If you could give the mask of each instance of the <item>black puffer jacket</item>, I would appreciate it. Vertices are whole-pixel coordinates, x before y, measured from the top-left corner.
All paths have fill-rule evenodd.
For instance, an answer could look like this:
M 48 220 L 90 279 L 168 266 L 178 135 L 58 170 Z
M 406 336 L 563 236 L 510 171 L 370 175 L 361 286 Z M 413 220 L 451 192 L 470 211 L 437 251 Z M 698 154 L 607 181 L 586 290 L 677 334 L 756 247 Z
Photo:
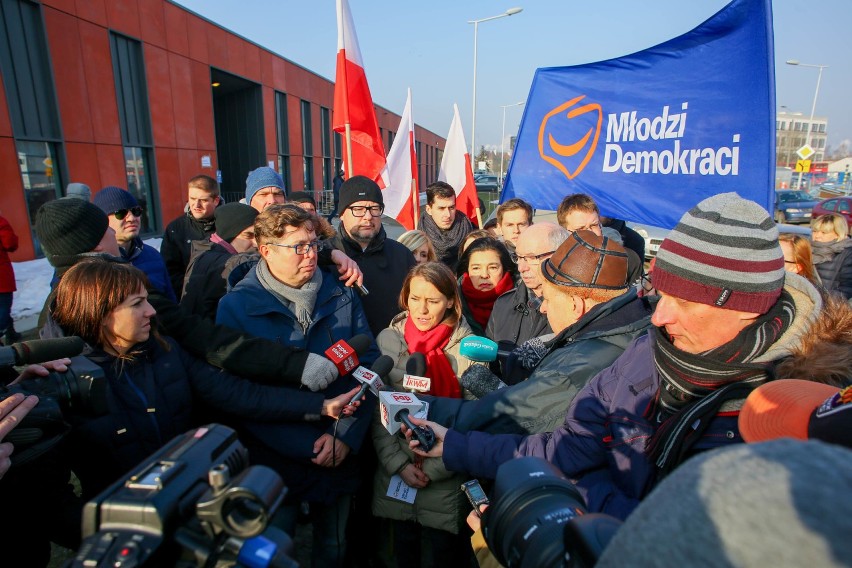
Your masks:
M 164 233 L 160 249 L 160 253 L 166 265 L 174 292 L 180 297 L 183 287 L 184 276 L 191 257 L 191 241 L 208 239 L 215 230 L 215 219 L 200 220 L 196 219 L 188 212 L 169 223 Z
M 819 275 L 825 290 L 839 293 L 847 300 L 852 298 L 852 239 L 847 238 L 842 240 L 828 243 L 816 242 L 812 243 L 814 265 Z
M 205 317 L 214 322 L 219 299 L 227 292 L 226 263 L 234 255 L 223 246 L 209 241 L 192 241 L 192 256 L 185 276 L 180 304 L 187 312 Z
M 341 223 L 338 227 L 338 233 L 333 239 L 335 247 L 342 251 L 356 262 L 364 275 L 363 283 L 370 293 L 360 298 L 371 330 L 375 337 L 389 325 L 391 321 L 400 311 L 399 296 L 405 278 L 408 272 L 416 263 L 412 254 L 407 247 L 387 237 L 383 226 L 364 251 L 354 239 L 349 236 Z
M 644 334 L 651 325 L 650 320 L 653 310 L 652 300 L 648 297 L 638 298 L 632 287 L 628 292 L 610 301 L 595 307 L 576 323 L 559 333 L 549 344 L 550 350 L 536 367 L 529 379 L 513 386 L 497 390 L 480 399 L 471 401 L 445 398 L 426 398 L 430 402 L 429 419 L 462 432 L 473 430 L 495 433 L 529 434 L 553 431 L 562 424 L 569 404 L 590 379 L 617 359 L 634 339 Z

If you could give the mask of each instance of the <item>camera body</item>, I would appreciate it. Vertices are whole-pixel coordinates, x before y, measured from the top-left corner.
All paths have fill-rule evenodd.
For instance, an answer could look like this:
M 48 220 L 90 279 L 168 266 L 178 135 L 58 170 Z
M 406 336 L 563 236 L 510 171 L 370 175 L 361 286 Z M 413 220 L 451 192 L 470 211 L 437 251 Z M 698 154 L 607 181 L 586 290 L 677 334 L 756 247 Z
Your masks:
M 608 515 L 587 513 L 584 500 L 572 483 L 563 477 L 556 467 L 541 458 L 525 457 L 511 460 L 500 466 L 496 477 L 491 505 L 482 515 L 483 533 L 489 549 L 501 564 L 510 568 L 584 568 L 593 565 L 622 522 Z
M 84 356 L 79 355 L 71 358 L 71 364 L 66 372 L 51 371 L 46 377 L 32 377 L 10 386 L 0 387 L 0 401 L 14 394 L 35 395 L 39 397 L 39 404 L 6 436 L 5 440 L 14 444 L 15 450 L 11 457 L 13 467 L 23 465 L 36 459 L 58 443 L 70 429 L 64 418 L 65 412 L 85 413 L 100 415 L 107 413 L 107 382 L 102 368 Z
M 293 542 L 282 532 L 266 526 L 287 493 L 280 476 L 267 467 L 248 465 L 248 453 L 231 428 L 212 423 L 177 437 L 144 461 L 127 475 L 85 505 L 83 513 L 83 542 L 70 567 L 111 566 L 297 566 L 289 557 Z

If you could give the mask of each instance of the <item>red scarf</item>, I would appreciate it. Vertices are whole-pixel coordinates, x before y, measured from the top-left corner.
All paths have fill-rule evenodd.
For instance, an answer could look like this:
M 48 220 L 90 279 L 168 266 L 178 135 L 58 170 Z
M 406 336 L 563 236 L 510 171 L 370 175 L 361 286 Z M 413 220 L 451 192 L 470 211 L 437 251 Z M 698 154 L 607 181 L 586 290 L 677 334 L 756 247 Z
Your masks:
M 480 324 L 483 329 L 487 326 L 494 304 L 497 298 L 504 293 L 514 288 L 514 282 L 511 273 L 506 271 L 495 287 L 489 290 L 480 290 L 474 287 L 467 272 L 463 274 L 462 283 L 462 291 L 470 311 L 475 321 Z
M 419 352 L 424 354 L 426 362 L 426 376 L 431 379 L 431 387 L 428 394 L 445 397 L 461 398 L 461 388 L 452 367 L 443 350 L 448 344 L 454 328 L 445 324 L 441 324 L 427 331 L 420 331 L 414 324 L 409 316 L 406 320 L 404 334 L 409 353 Z

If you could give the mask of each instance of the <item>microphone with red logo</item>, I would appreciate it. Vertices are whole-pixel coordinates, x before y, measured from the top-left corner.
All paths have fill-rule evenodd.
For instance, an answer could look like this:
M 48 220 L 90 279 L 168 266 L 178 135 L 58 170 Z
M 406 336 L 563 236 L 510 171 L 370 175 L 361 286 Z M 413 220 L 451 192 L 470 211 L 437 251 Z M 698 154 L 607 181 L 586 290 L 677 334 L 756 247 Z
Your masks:
M 415 426 L 410 419 L 410 414 L 422 413 L 427 406 L 413 394 L 398 392 L 381 391 L 379 395 L 381 421 L 383 425 L 390 434 L 394 434 L 400 430 L 401 424 L 405 424 L 412 432 L 413 436 L 417 439 L 423 451 L 427 452 L 431 450 L 436 441 L 434 432 L 429 426 Z
M 394 366 L 394 362 L 392 358 L 386 355 L 381 355 L 373 364 L 371 369 L 369 370 L 359 366 L 352 372 L 352 376 L 362 384 L 359 390 L 348 403 L 352 404 L 364 397 L 367 391 L 372 391 L 374 395 L 378 397 L 380 392 L 384 387 L 382 379 L 387 377 L 387 376 Z
M 425 376 L 426 370 L 426 362 L 424 353 L 416 352 L 411 354 L 406 363 L 406 372 L 403 377 L 403 388 L 413 392 L 428 393 L 431 389 L 431 379 Z
M 336 367 L 340 376 L 347 375 L 358 367 L 359 363 L 358 355 L 362 355 L 368 351 L 373 342 L 371 338 L 365 334 L 360 334 L 351 338 L 348 342 L 344 340 L 340 340 L 335 343 L 325 351 L 325 355 Z

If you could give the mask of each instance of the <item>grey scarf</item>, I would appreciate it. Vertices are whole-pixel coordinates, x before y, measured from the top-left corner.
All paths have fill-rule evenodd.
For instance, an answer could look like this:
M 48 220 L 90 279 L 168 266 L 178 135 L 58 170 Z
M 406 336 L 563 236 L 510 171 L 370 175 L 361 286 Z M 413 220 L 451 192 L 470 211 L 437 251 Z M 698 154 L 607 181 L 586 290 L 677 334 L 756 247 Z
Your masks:
M 829 243 L 812 241 L 813 262 L 815 265 L 830 261 L 837 255 L 841 253 L 852 245 L 852 239 L 847 238 L 839 241 L 830 242 Z
M 261 259 L 257 265 L 256 271 L 260 284 L 286 307 L 294 313 L 298 322 L 301 326 L 304 335 L 312 322 L 311 315 L 315 305 L 318 292 L 322 283 L 322 275 L 319 269 L 315 271 L 312 278 L 300 288 L 295 288 L 282 283 L 271 274 L 265 259 Z

